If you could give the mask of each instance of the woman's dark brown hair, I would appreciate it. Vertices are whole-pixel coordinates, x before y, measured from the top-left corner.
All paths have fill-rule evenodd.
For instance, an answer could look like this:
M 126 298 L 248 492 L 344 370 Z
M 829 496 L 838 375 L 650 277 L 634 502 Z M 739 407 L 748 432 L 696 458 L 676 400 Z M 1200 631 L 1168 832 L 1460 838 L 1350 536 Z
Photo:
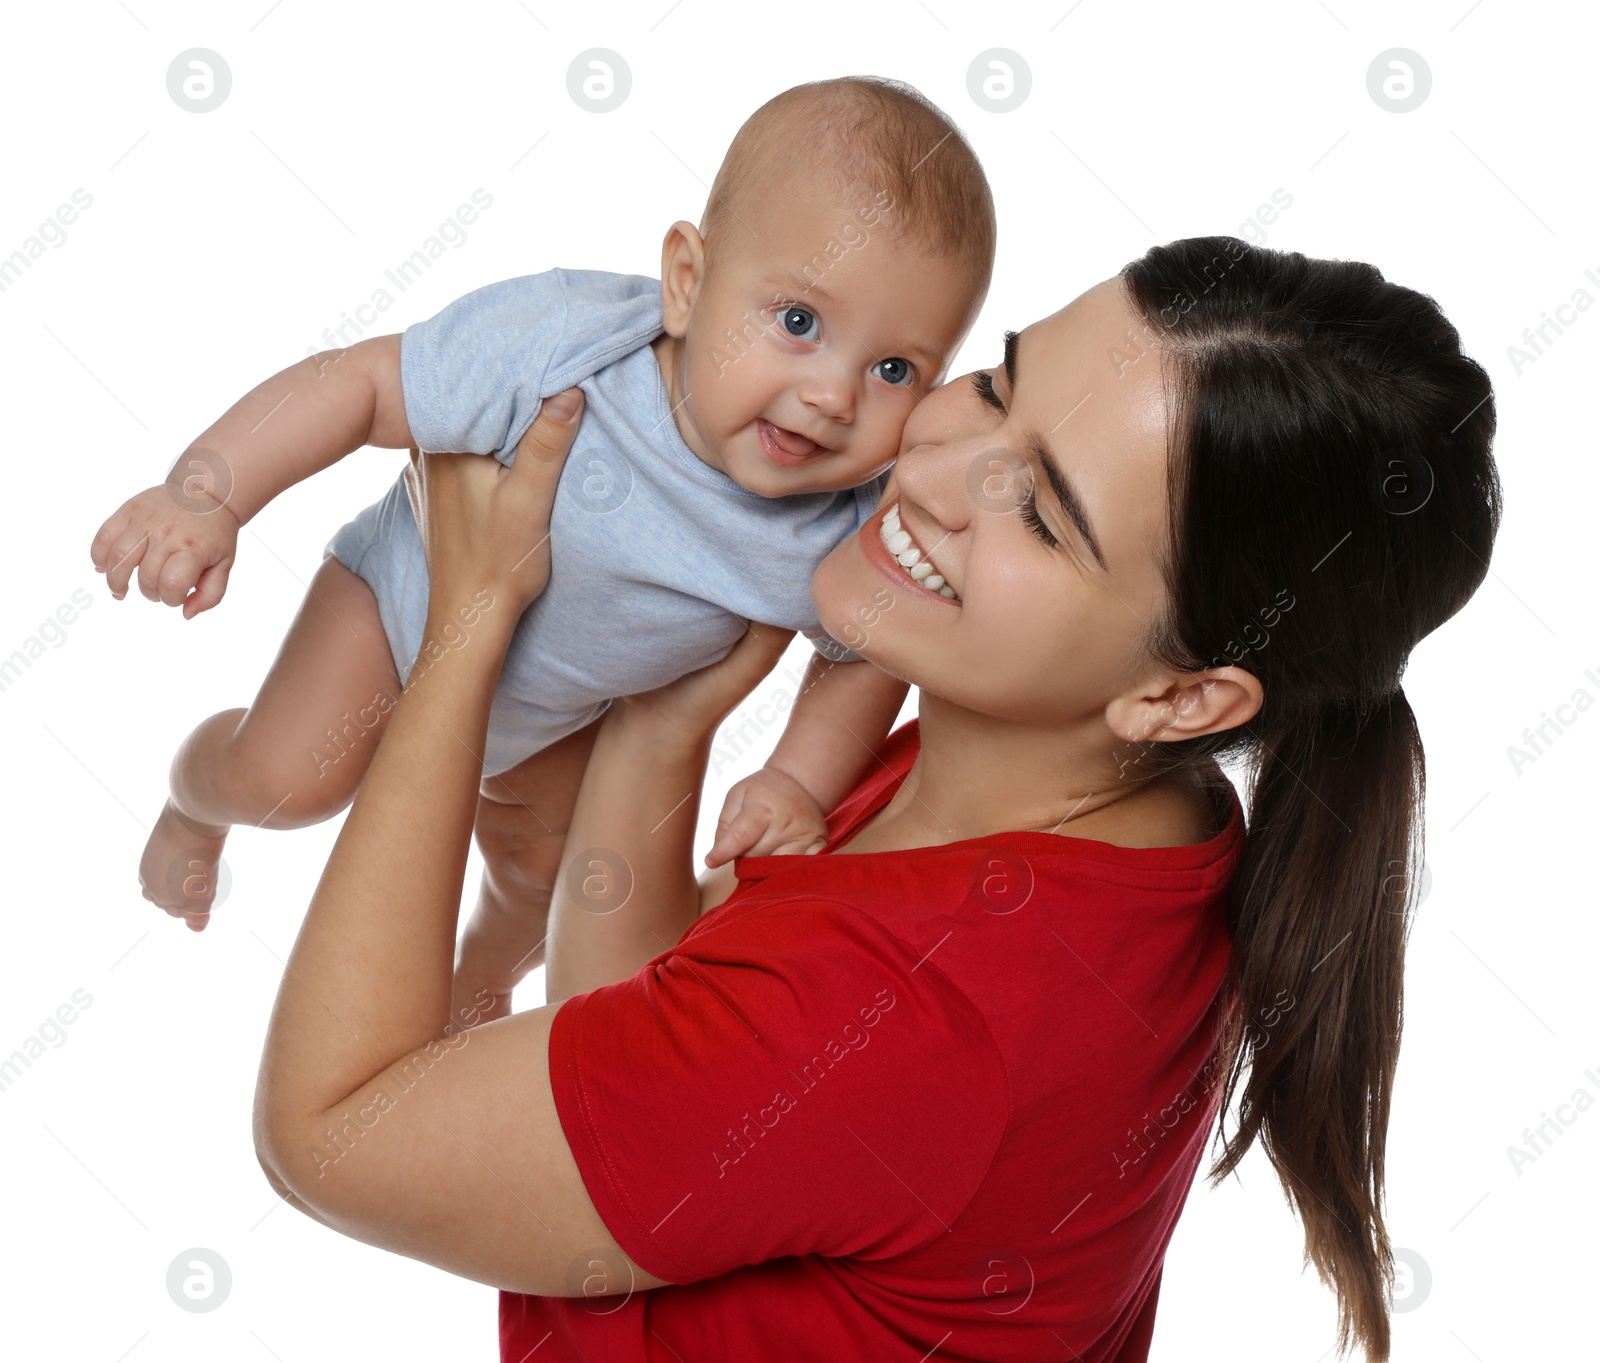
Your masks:
M 1220 1042 L 1224 1118 L 1238 1096 L 1238 1124 L 1210 1172 L 1219 1183 L 1259 1138 L 1305 1228 L 1307 1256 L 1338 1295 L 1340 1350 L 1358 1340 L 1372 1360 L 1388 1359 L 1393 1260 L 1383 1217 L 1385 1139 L 1401 1032 L 1404 949 L 1421 861 L 1423 746 L 1400 680 L 1413 645 L 1460 609 L 1484 578 L 1500 515 L 1500 487 L 1490 449 L 1496 421 L 1490 382 L 1434 301 L 1361 263 L 1313 259 L 1215 236 L 1156 246 L 1121 275 L 1163 358 L 1177 407 L 1169 469 L 1168 609 L 1150 641 L 1153 656 L 1178 669 L 1243 666 L 1263 683 L 1261 711 L 1240 729 L 1162 747 L 1164 759 L 1240 758 L 1248 774 L 1249 827 L 1229 906 L 1237 1003 Z

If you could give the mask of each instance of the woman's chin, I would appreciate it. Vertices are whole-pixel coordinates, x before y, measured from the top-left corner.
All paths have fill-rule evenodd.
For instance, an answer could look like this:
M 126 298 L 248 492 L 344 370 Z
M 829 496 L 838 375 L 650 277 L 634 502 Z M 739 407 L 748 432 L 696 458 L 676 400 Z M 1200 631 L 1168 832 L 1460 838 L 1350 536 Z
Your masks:
M 861 554 L 854 535 L 836 546 L 817 568 L 810 583 L 811 600 L 823 628 L 835 639 L 866 657 L 869 649 L 857 646 L 871 630 L 860 617 L 864 608 L 870 617 L 873 604 L 872 595 L 881 582 Z

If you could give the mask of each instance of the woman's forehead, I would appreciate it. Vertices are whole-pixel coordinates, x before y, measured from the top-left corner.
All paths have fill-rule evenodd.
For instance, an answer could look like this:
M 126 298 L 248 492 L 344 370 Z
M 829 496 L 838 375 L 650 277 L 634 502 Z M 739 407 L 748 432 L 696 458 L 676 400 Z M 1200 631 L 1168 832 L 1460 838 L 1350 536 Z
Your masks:
M 1104 437 L 1119 429 L 1128 440 L 1142 442 L 1154 434 L 1164 439 L 1168 410 L 1155 335 L 1134 310 L 1120 278 L 1113 277 L 1086 291 L 1057 312 L 1026 326 L 1007 347 L 1014 382 L 1010 406 L 1049 431 L 1066 421 L 1100 428 Z
M 1110 348 L 1120 343 L 1127 347 L 1137 338 L 1128 336 L 1130 330 L 1136 332 L 1138 319 L 1131 306 L 1120 278 L 1114 277 L 1093 286 L 1055 312 L 1021 329 L 1016 345 L 1017 352 L 1025 351 L 1058 382 L 1074 377 L 1070 370 L 1082 364 L 1084 382 L 1118 376 Z M 1035 369 L 1031 376 L 1036 379 L 1046 377 Z M 1105 372 L 1098 375 L 1093 372 L 1097 367 Z
M 1034 434 L 1072 478 L 1110 559 L 1127 563 L 1130 544 L 1151 545 L 1164 521 L 1164 476 L 1168 428 L 1168 397 L 1153 339 L 1132 308 L 1119 278 L 1113 278 L 1091 288 L 1060 310 L 1023 329 L 1009 347 L 1016 380 L 1008 403 L 1012 417 Z

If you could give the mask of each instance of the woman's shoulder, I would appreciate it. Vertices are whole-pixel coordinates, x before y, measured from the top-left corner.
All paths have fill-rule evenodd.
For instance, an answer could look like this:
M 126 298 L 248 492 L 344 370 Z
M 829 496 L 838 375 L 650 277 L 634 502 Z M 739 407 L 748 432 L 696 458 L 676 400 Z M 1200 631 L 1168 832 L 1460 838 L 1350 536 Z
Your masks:
M 1096 811 L 1092 816 L 1064 824 L 1059 831 L 1061 837 L 1088 837 L 1130 850 L 1187 847 L 1210 842 L 1226 832 L 1232 823 L 1237 802 L 1233 786 L 1214 761 L 1201 766 L 1185 767 L 1151 780 L 1134 795 Z

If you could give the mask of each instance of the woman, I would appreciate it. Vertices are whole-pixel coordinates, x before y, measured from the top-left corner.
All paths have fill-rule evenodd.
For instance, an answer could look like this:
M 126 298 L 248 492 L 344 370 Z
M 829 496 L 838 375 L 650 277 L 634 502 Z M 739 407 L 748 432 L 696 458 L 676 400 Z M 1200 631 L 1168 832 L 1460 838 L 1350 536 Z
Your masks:
M 1432 301 L 1353 263 L 1312 261 L 1214 237 L 1162 246 L 1007 343 L 1004 364 L 941 388 L 914 415 L 881 514 L 822 565 L 812 591 L 828 630 L 920 689 L 918 722 L 895 733 L 833 818 L 823 856 L 741 859 L 697 893 L 688 867 L 696 801 L 715 725 L 764 674 L 784 640 L 756 630 L 716 666 L 607 714 L 584 782 L 548 951 L 548 1006 L 449 1034 L 452 947 L 489 700 L 509 630 L 548 570 L 538 535 L 571 426 L 542 415 L 509 474 L 460 455 L 415 462 L 433 577 L 430 665 L 406 691 L 319 885 L 278 998 L 257 1089 L 257 1150 L 278 1191 L 332 1228 L 502 1288 L 502 1356 L 646 1358 L 1146 1358 L 1165 1248 L 1219 1105 L 1240 1092 L 1240 1124 L 1213 1173 L 1222 1177 L 1260 1135 L 1306 1227 L 1308 1253 L 1339 1296 L 1341 1332 L 1385 1359 L 1390 1255 L 1379 1203 L 1423 765 L 1417 729 L 1398 682 L 1411 647 L 1464 604 L 1484 575 L 1499 515 L 1489 383 Z M 887 518 L 958 592 L 954 603 L 916 586 L 876 538 Z M 1215 760 L 1249 763 L 1251 831 Z

